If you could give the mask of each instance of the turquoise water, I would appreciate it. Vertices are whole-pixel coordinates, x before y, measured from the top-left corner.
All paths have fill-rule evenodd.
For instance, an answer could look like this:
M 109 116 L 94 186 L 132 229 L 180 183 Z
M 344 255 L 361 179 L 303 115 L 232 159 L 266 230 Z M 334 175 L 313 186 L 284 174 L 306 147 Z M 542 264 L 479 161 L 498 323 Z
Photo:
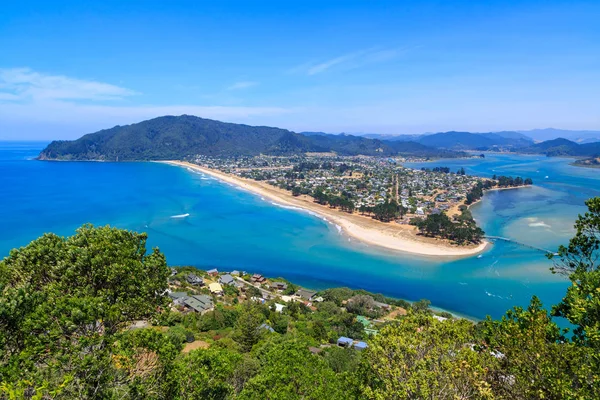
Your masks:
M 48 231 L 68 236 L 82 223 L 108 224 L 123 228 L 148 232 L 150 245 L 160 247 L 171 265 L 186 264 L 224 270 L 239 269 L 262 273 L 269 276 L 283 276 L 293 281 L 316 289 L 342 285 L 369 290 L 412 300 L 427 298 L 436 306 L 481 319 L 487 314 L 497 317 L 514 305 L 526 305 L 532 294 L 537 294 L 548 306 L 561 298 L 567 285 L 565 281 L 549 272 L 550 263 L 541 252 L 508 243 L 498 243 L 480 258 L 475 257 L 464 259 L 430 258 L 383 251 L 354 241 L 341 234 L 335 226 L 306 213 L 277 206 L 254 195 L 185 169 L 156 163 L 42 162 L 31 160 L 45 144 L 41 143 L 0 143 L 0 256 Z M 597 171 L 568 166 L 568 160 L 490 154 L 485 160 L 465 160 L 443 161 L 437 165 L 462 166 L 470 173 L 489 176 L 495 173 L 529 176 L 537 183 L 534 188 L 489 193 L 472 211 L 488 234 L 511 237 L 526 243 L 552 249 L 569 239 L 574 218 L 584 210 L 583 199 L 600 194 L 600 177 Z

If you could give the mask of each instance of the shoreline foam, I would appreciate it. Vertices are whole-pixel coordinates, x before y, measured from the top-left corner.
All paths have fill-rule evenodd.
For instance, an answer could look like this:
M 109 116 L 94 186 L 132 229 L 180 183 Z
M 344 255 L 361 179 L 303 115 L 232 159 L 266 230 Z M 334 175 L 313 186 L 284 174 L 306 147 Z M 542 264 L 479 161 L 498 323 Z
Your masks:
M 294 197 L 290 194 L 282 190 L 260 182 L 238 177 L 205 167 L 182 161 L 161 161 L 164 163 L 195 170 L 242 189 L 246 190 L 284 206 L 298 208 L 318 215 L 328 222 L 338 226 L 347 235 L 364 243 L 377 246 L 385 249 L 426 256 L 465 257 L 476 255 L 481 253 L 485 250 L 489 243 L 485 241 L 476 246 L 460 247 L 438 239 L 427 238 L 417 235 L 414 227 L 393 223 L 384 223 L 376 221 L 369 217 L 341 212 L 313 202 L 311 198 L 307 196 Z

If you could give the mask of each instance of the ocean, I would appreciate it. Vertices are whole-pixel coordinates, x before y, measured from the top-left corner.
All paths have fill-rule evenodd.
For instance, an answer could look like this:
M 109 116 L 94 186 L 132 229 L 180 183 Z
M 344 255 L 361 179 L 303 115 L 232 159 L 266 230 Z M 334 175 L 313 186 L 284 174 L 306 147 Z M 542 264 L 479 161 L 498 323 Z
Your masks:
M 498 317 L 513 306 L 526 306 L 533 294 L 537 295 L 549 307 L 561 299 L 569 283 L 564 278 L 550 273 L 551 261 L 547 260 L 543 252 L 516 244 L 499 241 L 481 256 L 459 259 L 440 257 L 424 257 L 387 251 L 360 243 L 340 233 L 339 228 L 314 215 L 275 205 L 270 201 L 198 173 L 174 166 L 156 163 L 46 162 L 32 160 L 46 143 L 32 142 L 0 142 L 0 258 L 8 255 L 10 249 L 22 246 L 46 232 L 69 236 L 82 224 L 108 225 L 149 233 L 149 247 L 158 246 L 165 254 L 170 265 L 189 265 L 226 271 L 236 269 L 276 277 L 280 276 L 313 289 L 342 286 L 363 289 L 409 300 L 430 299 L 434 306 L 473 318 Z M 480 225 L 489 235 L 507 237 L 529 245 L 554 250 L 561 244 L 566 244 L 573 233 L 573 223 L 578 214 L 585 211 L 584 199 L 600 195 L 600 174 L 595 170 L 570 166 L 568 159 L 498 154 L 488 154 L 485 159 L 450 160 L 410 165 L 414 167 L 450 166 L 453 170 L 463 166 L 469 174 L 488 176 L 495 174 L 531 177 L 535 185 L 530 188 L 490 192 L 471 210 Z

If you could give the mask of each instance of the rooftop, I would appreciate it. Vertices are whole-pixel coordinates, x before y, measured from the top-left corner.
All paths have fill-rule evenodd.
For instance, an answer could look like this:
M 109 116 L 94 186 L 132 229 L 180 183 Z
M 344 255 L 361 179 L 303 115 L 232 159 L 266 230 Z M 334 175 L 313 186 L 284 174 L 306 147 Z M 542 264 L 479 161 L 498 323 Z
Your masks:
M 219 293 L 223 291 L 223 290 L 222 286 L 218 283 L 216 282 L 214 282 L 209 284 L 209 289 L 211 292 L 212 293 Z

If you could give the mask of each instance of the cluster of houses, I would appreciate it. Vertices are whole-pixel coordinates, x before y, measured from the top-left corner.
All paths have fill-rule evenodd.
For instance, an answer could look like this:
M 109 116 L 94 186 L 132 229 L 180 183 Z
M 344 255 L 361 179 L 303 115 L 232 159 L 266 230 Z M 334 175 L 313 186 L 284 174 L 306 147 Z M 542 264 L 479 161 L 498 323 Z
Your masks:
M 461 174 L 406 168 L 399 165 L 397 161 L 406 161 L 401 159 L 361 156 L 352 156 L 268 157 L 264 156 L 235 159 L 224 159 L 199 156 L 196 162 L 205 166 L 242 177 L 263 181 L 281 188 L 299 187 L 302 193 L 311 194 L 319 187 L 325 194 L 339 196 L 343 194 L 352 201 L 356 210 L 362 207 L 373 207 L 393 198 L 408 210 L 408 216 L 404 222 L 408 222 L 410 217 L 441 213 L 463 203 L 467 194 L 481 178 Z M 313 168 L 303 169 L 299 172 L 293 169 L 302 163 L 327 166 L 326 168 Z
M 397 176 L 398 182 L 398 202 L 416 216 L 424 216 L 428 214 L 438 214 L 458 205 L 463 204 L 467 194 L 482 179 L 473 176 L 404 168 L 398 172 Z
M 252 296 L 251 300 L 263 303 L 272 298 L 276 298 L 285 303 L 293 301 L 299 301 L 310 307 L 312 306 L 312 302 L 318 302 L 323 301 L 323 297 L 315 297 L 317 292 L 302 288 L 292 295 L 283 295 L 282 292 L 288 289 L 288 283 L 279 281 L 270 281 L 260 274 L 254 274 L 250 278 L 248 283 L 239 277 L 243 274 L 238 271 L 233 271 L 229 273 L 219 273 L 217 269 L 212 269 L 205 272 L 211 279 L 207 280 L 195 273 L 188 273 L 185 277 L 185 281 L 192 286 L 199 289 L 205 288 L 209 290 L 210 294 L 214 296 L 224 296 L 224 287 L 229 286 L 234 286 L 245 292 L 249 286 L 253 286 L 261 291 L 261 296 Z M 203 313 L 212 310 L 214 307 L 211 296 L 205 295 L 192 295 L 182 291 L 170 291 L 169 295 L 173 301 L 173 306 L 180 308 L 184 311 L 190 311 Z M 275 311 L 282 312 L 286 304 L 275 303 Z M 176 275 L 177 271 L 173 268 L 172 275 Z
M 240 275 L 239 271 L 232 271 L 231 274 L 225 274 L 219 275 L 218 269 L 212 269 L 207 271 L 208 275 L 214 278 L 219 278 L 214 282 L 209 282 L 207 286 L 205 280 L 193 273 L 186 274 L 186 280 L 190 285 L 198 287 L 207 287 L 212 294 L 217 295 L 222 295 L 224 291 L 223 290 L 223 285 L 237 285 L 235 280 L 232 275 Z M 176 273 L 175 269 L 172 274 Z
M 253 296 L 249 300 L 265 303 L 269 298 L 278 300 L 273 305 L 275 312 L 282 313 L 286 307 L 286 303 L 293 301 L 302 302 L 314 311 L 313 303 L 325 301 L 322 297 L 317 296 L 317 292 L 300 287 L 294 294 L 284 295 L 282 292 L 288 289 L 288 283 L 279 281 L 270 280 L 259 274 L 247 275 L 238 271 L 232 271 L 228 273 L 220 273 L 215 268 L 206 272 L 204 278 L 197 273 L 190 272 L 185 275 L 185 282 L 196 288 L 209 290 L 210 294 L 190 294 L 194 290 L 187 291 L 171 291 L 167 294 L 172 300 L 172 307 L 183 312 L 194 312 L 202 314 L 214 310 L 216 298 L 223 295 L 223 287 L 230 285 L 235 286 L 248 294 L 247 290 L 251 287 L 257 288 L 261 292 L 261 297 Z M 364 341 L 342 336 L 337 339 L 336 344 L 324 344 L 316 348 L 310 348 L 310 352 L 317 353 L 322 351 L 324 347 L 335 346 L 361 351 L 367 348 L 368 344 Z M 383 322 L 378 320 L 372 321 L 366 317 L 359 315 L 355 319 L 363 325 L 365 334 L 374 335 L 379 334 L 372 322 Z M 390 305 L 384 303 L 374 302 L 375 307 L 390 310 Z M 259 329 L 270 332 L 274 332 L 273 328 L 266 323 L 261 325 Z M 446 318 L 436 317 L 441 321 Z M 175 275 L 178 271 L 173 269 Z M 181 277 L 177 280 L 181 282 Z

